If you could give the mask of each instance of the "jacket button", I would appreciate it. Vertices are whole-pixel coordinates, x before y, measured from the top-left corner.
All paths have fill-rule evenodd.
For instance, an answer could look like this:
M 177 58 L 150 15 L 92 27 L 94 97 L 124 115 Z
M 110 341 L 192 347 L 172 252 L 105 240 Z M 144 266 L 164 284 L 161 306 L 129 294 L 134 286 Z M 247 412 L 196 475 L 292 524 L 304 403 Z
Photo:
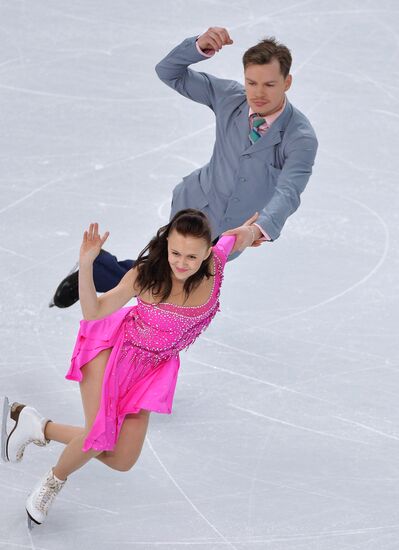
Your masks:
M 246 158 L 251 158 L 251 155 L 249 154 L 244 154 L 243 157 Z
M 225 220 L 226 222 L 230 222 L 231 220 L 231 218 L 230 217 L 226 217 Z
M 240 177 L 239 180 L 241 182 L 246 182 L 247 181 L 245 177 Z
M 240 199 L 236 197 L 235 197 L 231 200 L 236 203 L 241 201 L 240 200 Z

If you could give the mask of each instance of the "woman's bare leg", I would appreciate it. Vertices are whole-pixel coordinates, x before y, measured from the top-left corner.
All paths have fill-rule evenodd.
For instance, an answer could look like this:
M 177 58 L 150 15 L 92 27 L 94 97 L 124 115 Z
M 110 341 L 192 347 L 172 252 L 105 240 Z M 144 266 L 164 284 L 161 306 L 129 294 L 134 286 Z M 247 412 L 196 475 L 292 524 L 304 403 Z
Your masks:
M 144 442 L 146 430 L 148 425 L 148 416 L 144 415 L 148 411 L 141 411 L 136 415 L 128 415 L 123 424 L 118 441 L 114 451 L 104 451 L 99 455 L 94 457 L 113 469 L 124 471 L 130 463 L 130 467 L 135 463 L 141 452 L 142 446 Z M 46 425 L 45 432 L 45 437 L 50 440 L 68 445 L 76 436 L 84 434 L 85 428 L 81 427 L 56 423 L 51 421 Z M 130 448 L 129 452 L 126 451 L 129 444 Z M 128 444 L 123 444 L 125 438 Z
M 86 452 L 82 451 L 83 443 L 93 424 L 100 406 L 102 389 L 102 384 L 105 370 L 111 349 L 101 351 L 93 360 L 82 367 L 83 379 L 80 385 L 86 425 L 82 432 L 72 438 L 66 446 L 53 470 L 54 475 L 61 480 L 65 479 L 72 473 L 81 467 L 93 458 L 101 454 L 103 451 L 98 451 L 90 450 Z
M 61 480 L 65 480 L 72 473 L 80 468 L 93 458 L 94 458 L 103 451 L 98 451 L 90 450 L 86 452 L 81 451 L 86 435 L 85 434 L 74 437 L 65 448 L 58 460 L 57 465 L 53 468 L 53 472 L 56 477 Z
M 50 420 L 46 425 L 44 432 L 46 439 L 59 442 L 67 445 L 72 439 L 84 432 L 84 428 L 82 427 L 75 426 L 56 423 Z
M 83 442 L 89 432 L 97 414 L 100 405 L 104 372 L 111 350 L 107 349 L 101 352 L 90 362 L 82 368 L 83 374 L 83 379 L 80 386 L 86 423 L 85 428 L 52 422 L 48 422 L 45 428 L 46 438 L 64 443 L 66 447 L 53 470 L 54 474 L 60 479 L 64 479 L 92 459 L 96 458 L 111 468 L 121 471 L 127 471 L 135 464 L 141 452 L 149 421 L 150 411 L 142 410 L 135 414 L 130 414 L 125 417 L 114 451 L 99 451 L 90 450 L 86 452 L 82 451 Z
M 150 412 L 146 410 L 142 410 L 135 414 L 130 414 L 125 417 L 116 445 L 113 451 L 105 451 L 100 455 L 97 458 L 110 467 L 116 470 L 123 471 L 127 471 L 133 467 L 140 455 L 149 423 Z
M 46 439 L 57 442 L 62 443 L 66 445 L 70 443 L 76 436 L 81 435 L 85 432 L 85 429 L 82 427 L 60 424 L 52 421 L 48 422 L 45 428 L 45 435 Z M 95 458 L 107 465 L 111 467 L 111 463 L 114 462 L 113 458 L 107 456 L 107 451 L 103 451 L 100 455 L 96 456 Z

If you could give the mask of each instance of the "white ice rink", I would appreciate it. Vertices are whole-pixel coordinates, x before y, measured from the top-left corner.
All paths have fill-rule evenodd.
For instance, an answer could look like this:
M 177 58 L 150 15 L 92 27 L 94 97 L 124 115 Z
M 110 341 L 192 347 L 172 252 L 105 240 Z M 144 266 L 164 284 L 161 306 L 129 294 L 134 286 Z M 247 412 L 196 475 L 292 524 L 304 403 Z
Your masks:
M 176 43 L 213 25 L 227 26 L 235 43 L 195 68 L 242 81 L 241 53 L 266 35 L 274 35 L 292 49 L 294 83 L 287 97 L 313 122 L 320 144 L 314 172 L 297 213 L 290 218 L 277 242 L 250 250 L 227 266 L 221 300 L 222 311 L 207 332 L 183 357 L 172 416 L 153 415 L 140 462 L 128 473 L 115 472 L 94 460 L 70 478 L 44 525 L 28 533 L 24 505 L 29 490 L 56 460 L 63 447 L 55 442 L 45 449 L 29 446 L 23 463 L 0 465 L 0 548 L 44 550 L 395 550 L 399 549 L 399 391 L 398 336 L 399 211 L 398 176 L 399 3 L 394 1 L 251 0 L 100 0 L 0 0 L 0 176 L 1 348 L 0 393 L 34 406 L 52 419 L 79 425 L 83 420 L 78 384 L 64 380 L 80 318 L 79 305 L 66 310 L 48 309 L 48 301 L 60 280 L 76 260 L 82 231 L 92 219 L 111 232 L 108 248 L 122 258 L 134 257 L 167 217 L 172 190 L 182 177 L 208 160 L 214 143 L 213 112 L 180 96 L 158 81 L 153 67 Z

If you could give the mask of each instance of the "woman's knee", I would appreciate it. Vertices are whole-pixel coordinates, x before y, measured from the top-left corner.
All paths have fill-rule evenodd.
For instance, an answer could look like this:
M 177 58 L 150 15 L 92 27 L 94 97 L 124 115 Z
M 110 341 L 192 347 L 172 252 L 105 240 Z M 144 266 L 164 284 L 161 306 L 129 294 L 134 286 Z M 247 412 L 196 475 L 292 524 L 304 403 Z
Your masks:
M 117 458 L 109 464 L 113 469 L 122 472 L 127 472 L 133 468 L 133 467 L 136 463 L 138 459 L 138 455 L 137 457 L 132 458 L 131 457 L 124 459 Z
M 113 469 L 120 472 L 127 472 L 133 468 L 134 464 L 118 464 L 114 466 Z

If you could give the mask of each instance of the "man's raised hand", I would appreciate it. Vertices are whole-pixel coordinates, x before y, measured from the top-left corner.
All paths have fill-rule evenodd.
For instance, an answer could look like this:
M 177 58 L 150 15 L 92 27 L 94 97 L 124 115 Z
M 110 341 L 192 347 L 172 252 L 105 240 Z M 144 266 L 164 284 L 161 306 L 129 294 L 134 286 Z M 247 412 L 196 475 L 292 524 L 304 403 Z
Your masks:
M 211 27 L 197 39 L 197 43 L 200 49 L 208 53 L 217 52 L 224 46 L 233 44 L 233 40 L 231 39 L 227 29 L 219 27 Z
M 260 231 L 258 227 L 251 225 L 254 224 L 259 216 L 258 211 L 255 214 L 240 226 L 224 232 L 221 236 L 232 235 L 236 235 L 236 241 L 232 250 L 231 253 L 238 251 L 243 251 L 246 247 L 251 246 L 260 246 L 261 242 L 259 235 Z

